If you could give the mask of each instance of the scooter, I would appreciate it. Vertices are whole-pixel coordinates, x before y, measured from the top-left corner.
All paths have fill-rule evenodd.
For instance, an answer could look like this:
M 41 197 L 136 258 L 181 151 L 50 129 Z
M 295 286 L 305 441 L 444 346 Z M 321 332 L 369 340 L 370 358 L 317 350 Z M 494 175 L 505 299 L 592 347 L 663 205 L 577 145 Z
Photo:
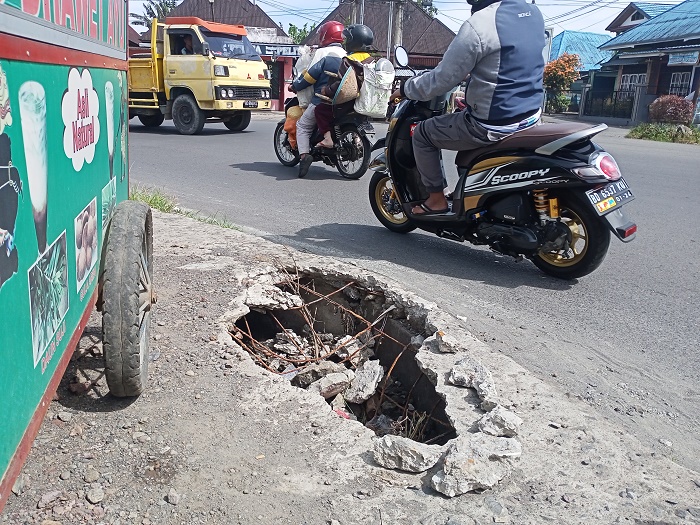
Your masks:
M 342 177 L 350 179 L 360 179 L 367 171 L 371 156 L 370 152 L 371 148 L 369 136 L 374 135 L 375 131 L 368 117 L 354 112 L 350 112 L 335 121 L 332 135 L 334 144 L 333 148 L 327 148 L 316 146 L 324 137 L 316 128 L 311 137 L 311 154 L 314 162 L 321 161 L 336 168 Z M 292 167 L 297 165 L 300 161 L 300 156 L 297 149 L 290 145 L 284 126 L 285 118 L 278 122 L 274 134 L 274 149 L 279 161 L 285 166 Z M 299 105 L 298 99 L 294 97 L 285 100 L 285 116 L 291 107 Z
M 429 197 L 415 164 L 411 139 L 415 128 L 421 121 L 445 113 L 447 95 L 426 102 L 402 100 L 395 109 L 385 141 L 376 142 L 374 149 L 383 150 L 373 160 L 369 168 L 375 171 L 369 186 L 370 205 L 377 219 L 392 232 L 406 233 L 418 228 L 448 239 L 488 246 L 496 252 L 519 259 L 528 258 L 545 273 L 558 278 L 573 279 L 589 274 L 599 267 L 608 251 L 611 233 L 625 243 L 635 239 L 637 227 L 622 208 L 634 198 L 613 157 L 591 139 L 608 127 L 604 124 L 592 126 L 584 123 L 546 124 L 531 127 L 484 148 L 458 152 L 456 161 L 459 179 L 451 194 L 447 194 L 450 210 L 443 214 L 429 215 L 413 214 L 412 209 Z M 404 57 L 397 47 L 397 61 Z

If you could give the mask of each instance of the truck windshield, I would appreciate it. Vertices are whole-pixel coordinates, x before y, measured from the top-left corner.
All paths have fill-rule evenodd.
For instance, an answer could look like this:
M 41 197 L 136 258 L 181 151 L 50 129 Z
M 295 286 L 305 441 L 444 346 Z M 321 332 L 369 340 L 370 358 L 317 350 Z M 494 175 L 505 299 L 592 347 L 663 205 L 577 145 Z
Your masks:
M 211 32 L 202 30 L 202 34 L 204 38 L 209 45 L 211 53 L 215 56 L 219 56 L 229 58 L 238 58 L 248 60 L 260 61 L 262 60 L 248 39 L 244 36 Z

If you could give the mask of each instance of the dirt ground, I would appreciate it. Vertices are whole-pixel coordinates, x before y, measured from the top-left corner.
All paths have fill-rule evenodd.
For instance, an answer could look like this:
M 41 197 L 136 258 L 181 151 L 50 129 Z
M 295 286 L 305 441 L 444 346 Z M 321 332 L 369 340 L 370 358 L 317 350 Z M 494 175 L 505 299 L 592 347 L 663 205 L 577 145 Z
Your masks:
M 450 317 L 428 301 L 401 290 L 401 284 L 383 281 L 353 266 L 291 250 L 248 235 L 181 217 L 154 212 L 155 276 L 159 299 L 152 317 L 149 388 L 137 400 L 111 398 L 101 373 L 103 369 L 99 315 L 95 312 L 59 388 L 12 495 L 0 517 L 0 524 L 286 524 L 416 524 L 429 525 L 579 523 L 616 523 L 657 524 L 700 523 L 700 474 L 674 464 L 671 450 L 665 455 L 644 448 L 635 437 L 613 426 L 587 404 L 537 379 L 510 359 L 479 342 L 464 329 L 461 321 Z M 518 436 L 523 456 L 508 462 L 508 476 L 492 489 L 448 498 L 431 489 L 430 478 L 438 467 L 417 475 L 380 467 L 372 456 L 374 433 L 359 423 L 339 417 L 319 395 L 292 386 L 289 381 L 264 370 L 227 338 L 226 327 L 247 311 L 246 301 L 271 295 L 281 267 L 357 282 L 385 294 L 397 307 L 393 314 L 423 328 L 424 336 L 439 328 L 462 343 L 462 353 L 423 356 L 434 372 L 436 389 L 447 402 L 450 417 L 462 434 L 468 434 L 475 416 L 463 403 L 470 396 L 445 384 L 446 371 L 465 353 L 490 369 L 503 404 L 524 420 Z

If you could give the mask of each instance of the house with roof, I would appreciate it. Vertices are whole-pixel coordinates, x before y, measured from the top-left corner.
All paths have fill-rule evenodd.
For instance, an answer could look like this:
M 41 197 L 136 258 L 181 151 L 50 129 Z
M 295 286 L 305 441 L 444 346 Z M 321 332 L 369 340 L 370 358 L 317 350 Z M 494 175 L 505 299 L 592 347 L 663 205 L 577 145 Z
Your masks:
M 171 11 L 168 16 L 177 17 L 196 17 L 205 20 L 234 25 L 241 24 L 245 26 L 248 33 L 248 38 L 262 58 L 268 65 L 271 75 L 272 109 L 278 110 L 284 108 L 284 99 L 290 95 L 285 79 L 292 77 L 293 62 L 298 55 L 298 45 L 294 44 L 291 38 L 260 6 L 249 0 L 184 0 Z M 150 42 L 150 29 L 141 36 L 141 42 Z
M 606 31 L 618 34 L 622 33 L 661 14 L 674 6 L 676 4 L 661 4 L 645 2 L 632 2 L 606 27 Z
M 572 96 L 570 110 L 578 112 L 580 96 L 584 85 L 588 83 L 591 73 L 600 69 L 600 64 L 611 58 L 613 52 L 600 50 L 599 46 L 610 40 L 610 36 L 596 33 L 565 30 L 556 35 L 552 40 L 549 61 L 553 61 L 559 58 L 564 54 L 576 54 L 582 63 L 579 69 L 580 78 L 572 84 L 569 90 Z
M 687 0 L 665 10 L 649 19 L 623 31 L 599 47 L 604 51 L 611 51 L 615 54 L 611 59 L 601 64 L 600 71 L 591 82 L 582 107 L 582 117 L 605 117 L 618 119 L 624 123 L 635 123 L 647 120 L 649 104 L 661 95 L 672 94 L 697 100 L 697 94 L 700 83 L 700 0 Z M 597 80 L 606 76 L 609 80 L 607 86 Z M 624 25 L 617 16 L 617 24 L 621 29 Z
M 416 69 L 432 69 L 438 64 L 456 34 L 436 18 L 432 17 L 415 2 L 364 2 L 364 16 L 358 12 L 357 3 L 340 1 L 338 5 L 323 21 L 319 22 L 319 26 L 328 21 L 335 20 L 347 25 L 354 23 L 363 23 L 371 28 L 374 34 L 374 48 L 383 56 L 391 59 L 396 44 L 405 47 L 409 55 L 409 65 Z M 309 45 L 319 45 L 318 35 L 313 32 L 302 43 Z

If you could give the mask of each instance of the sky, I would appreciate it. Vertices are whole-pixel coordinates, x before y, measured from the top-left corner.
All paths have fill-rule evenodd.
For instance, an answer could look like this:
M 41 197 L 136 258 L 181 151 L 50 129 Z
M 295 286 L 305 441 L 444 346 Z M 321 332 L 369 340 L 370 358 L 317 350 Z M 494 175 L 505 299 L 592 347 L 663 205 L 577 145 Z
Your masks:
M 535 0 L 538 7 L 543 13 L 547 27 L 553 27 L 555 34 L 565 30 L 585 31 L 606 34 L 605 27 L 629 4 L 631 0 Z M 275 21 L 283 24 L 284 30 L 288 29 L 290 23 L 300 26 L 316 24 L 327 16 L 338 4 L 338 0 L 247 0 L 259 5 Z M 438 9 L 438 18 L 447 26 L 456 32 L 464 21 L 469 17 L 470 7 L 465 0 L 433 0 L 433 6 Z M 129 0 L 130 12 L 142 13 L 142 0 Z M 678 4 L 683 0 L 641 0 L 648 3 L 663 4 Z M 365 0 L 365 2 L 382 1 L 387 0 Z M 141 32 L 143 27 L 136 27 Z

